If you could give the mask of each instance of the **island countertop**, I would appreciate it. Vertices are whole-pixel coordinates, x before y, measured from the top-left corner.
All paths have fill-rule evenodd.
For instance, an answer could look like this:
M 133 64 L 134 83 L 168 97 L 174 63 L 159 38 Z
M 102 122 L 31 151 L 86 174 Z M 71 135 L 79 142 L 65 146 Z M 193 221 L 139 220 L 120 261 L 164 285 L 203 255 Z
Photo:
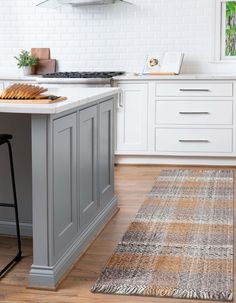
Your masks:
M 100 99 L 106 98 L 110 96 L 113 96 L 119 93 L 120 89 L 118 88 L 103 87 L 101 88 L 83 88 L 67 87 L 69 88 L 64 88 L 50 89 L 47 93 L 51 95 L 55 95 L 64 97 L 68 97 L 66 101 L 59 102 L 51 104 L 27 104 L 5 103 L 0 103 L 0 112 L 11 113 L 39 114 L 57 114 L 67 110 L 86 105 L 89 103 L 95 102 Z

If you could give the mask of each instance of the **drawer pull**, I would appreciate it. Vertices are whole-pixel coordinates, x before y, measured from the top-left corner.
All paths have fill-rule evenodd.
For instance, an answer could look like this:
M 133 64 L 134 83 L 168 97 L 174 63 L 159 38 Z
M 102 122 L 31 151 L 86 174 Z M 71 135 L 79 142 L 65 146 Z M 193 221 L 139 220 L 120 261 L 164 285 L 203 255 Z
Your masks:
M 119 102 L 119 108 L 122 109 L 124 108 L 123 102 L 124 101 L 120 99 Z
M 180 89 L 181 92 L 210 92 L 210 89 Z
M 124 104 L 123 99 L 124 101 L 123 96 L 123 92 L 121 91 L 119 95 L 118 105 L 118 109 L 124 109 Z
M 181 143 L 208 143 L 211 141 L 202 139 L 196 140 L 198 139 L 194 140 L 196 139 L 189 140 L 181 139 L 178 141 Z
M 179 114 L 184 115 L 196 115 L 194 114 L 199 115 L 208 115 L 211 113 L 209 112 L 179 112 Z

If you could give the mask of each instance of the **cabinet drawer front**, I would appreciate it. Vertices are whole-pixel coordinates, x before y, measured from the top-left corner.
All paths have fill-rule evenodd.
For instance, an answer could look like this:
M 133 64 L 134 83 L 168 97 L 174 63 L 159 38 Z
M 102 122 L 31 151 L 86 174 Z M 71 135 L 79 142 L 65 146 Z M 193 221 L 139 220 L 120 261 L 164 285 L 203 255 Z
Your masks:
M 233 138 L 231 129 L 180 129 L 160 129 L 156 129 L 156 151 L 165 152 L 203 152 L 228 153 L 232 152 L 232 138 Z
M 203 124 L 208 125 L 213 124 L 224 125 L 228 125 L 233 123 L 233 105 L 232 101 L 218 101 L 214 102 L 210 101 L 156 101 L 156 124 L 173 124 L 192 125 Z
M 156 86 L 156 96 L 161 96 L 166 97 L 164 96 L 183 97 L 232 97 L 233 95 L 233 84 L 231 83 L 222 83 L 200 82 L 191 83 L 183 82 L 175 83 L 177 82 L 173 83 L 157 83 Z

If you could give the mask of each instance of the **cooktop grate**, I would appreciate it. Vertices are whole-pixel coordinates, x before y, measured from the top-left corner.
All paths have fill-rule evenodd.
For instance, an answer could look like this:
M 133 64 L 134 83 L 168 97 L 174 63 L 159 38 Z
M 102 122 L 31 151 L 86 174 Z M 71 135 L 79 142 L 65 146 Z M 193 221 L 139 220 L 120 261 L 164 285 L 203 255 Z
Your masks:
M 124 72 L 111 72 L 107 71 L 105 72 L 59 72 L 47 74 L 43 75 L 44 78 L 110 78 L 124 74 Z

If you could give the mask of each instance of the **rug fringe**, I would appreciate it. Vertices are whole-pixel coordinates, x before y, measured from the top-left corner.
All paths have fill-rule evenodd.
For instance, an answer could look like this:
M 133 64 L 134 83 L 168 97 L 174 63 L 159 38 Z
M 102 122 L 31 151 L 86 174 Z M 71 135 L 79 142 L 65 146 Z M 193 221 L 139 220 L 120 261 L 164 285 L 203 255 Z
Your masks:
M 120 294 L 120 295 L 124 294 L 129 295 L 133 295 L 137 294 L 138 295 L 142 295 L 145 289 L 145 287 L 134 286 L 126 285 L 104 285 L 95 285 L 91 290 L 92 293 L 97 293 L 116 294 Z
M 181 289 L 159 288 L 160 289 L 153 288 L 149 288 L 145 286 L 117 285 L 107 285 L 95 284 L 90 291 L 93 293 L 104 293 L 108 294 L 127 295 L 138 295 L 142 296 L 163 297 L 170 297 L 188 299 L 212 300 L 233 301 L 233 292 L 231 291 L 220 292 L 216 290 L 214 291 L 205 291 L 191 290 Z

